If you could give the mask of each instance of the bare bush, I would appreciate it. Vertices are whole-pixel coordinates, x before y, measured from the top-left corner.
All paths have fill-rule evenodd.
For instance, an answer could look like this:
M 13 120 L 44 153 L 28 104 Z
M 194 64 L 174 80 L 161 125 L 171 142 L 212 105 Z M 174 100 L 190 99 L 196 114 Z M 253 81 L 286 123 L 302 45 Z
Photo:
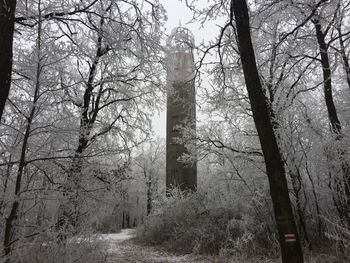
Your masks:
M 90 263 L 103 262 L 106 257 L 106 253 L 103 248 L 101 244 L 98 243 L 91 239 L 76 238 L 71 240 L 65 244 L 61 243 L 61 244 L 49 239 L 39 242 L 39 239 L 35 242 L 31 242 L 22 247 L 17 249 L 13 251 L 11 258 L 12 262 L 19 263 L 74 263 L 72 262 L 79 263 Z
M 192 252 L 209 254 L 228 253 L 236 253 L 239 251 L 251 251 L 251 249 L 259 250 L 262 246 L 262 242 L 270 248 L 273 246 L 271 240 L 264 231 L 265 240 L 262 239 L 264 228 L 261 221 L 254 218 L 253 213 L 246 207 L 241 206 L 237 201 L 229 196 L 213 191 L 199 191 L 195 193 L 184 193 L 175 188 L 171 193 L 157 204 L 153 212 L 147 219 L 144 225 L 137 231 L 137 237 L 139 241 L 156 245 L 165 245 L 174 250 L 188 253 Z

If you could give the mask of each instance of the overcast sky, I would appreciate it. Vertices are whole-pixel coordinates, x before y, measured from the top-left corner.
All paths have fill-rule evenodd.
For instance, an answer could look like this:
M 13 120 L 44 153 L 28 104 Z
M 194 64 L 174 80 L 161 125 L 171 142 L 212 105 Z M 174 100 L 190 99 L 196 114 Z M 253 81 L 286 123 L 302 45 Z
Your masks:
M 213 38 L 218 35 L 219 29 L 215 23 L 206 23 L 204 28 L 198 23 L 194 23 L 188 24 L 192 18 L 192 12 L 186 7 L 185 3 L 178 0 L 160 0 L 160 3 L 163 5 L 167 12 L 168 18 L 166 25 L 167 30 L 167 34 L 170 34 L 171 30 L 175 27 L 179 26 L 179 22 L 181 21 L 182 26 L 186 27 L 191 30 L 194 34 L 196 39 L 196 43 L 200 43 L 204 40 L 208 40 Z
M 167 12 L 168 18 L 167 24 L 166 25 L 168 34 L 171 30 L 171 29 L 179 25 L 179 21 L 181 21 L 184 26 L 191 18 L 192 16 L 191 12 L 185 5 L 185 4 L 177 0 L 160 0 L 160 3 L 163 5 Z M 186 25 L 191 29 L 192 29 L 193 25 Z

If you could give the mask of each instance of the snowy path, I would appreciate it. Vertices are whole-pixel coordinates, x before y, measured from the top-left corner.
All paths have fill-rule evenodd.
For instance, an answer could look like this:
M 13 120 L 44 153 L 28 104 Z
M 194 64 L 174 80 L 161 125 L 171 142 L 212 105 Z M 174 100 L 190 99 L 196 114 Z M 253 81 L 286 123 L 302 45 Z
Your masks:
M 203 256 L 191 254 L 181 255 L 170 252 L 161 247 L 145 246 L 138 244 L 132 239 L 135 234 L 135 229 L 123 229 L 120 233 L 114 234 L 104 234 L 92 236 L 88 238 L 83 238 L 81 237 L 72 239 L 71 242 L 77 243 L 85 241 L 97 243 L 98 244 L 98 248 L 104 258 L 104 260 L 96 262 L 121 263 L 199 263 L 276 263 L 281 261 L 276 258 L 269 258 L 265 256 L 259 256 L 247 255 L 244 257 L 238 255 L 224 256 Z M 322 254 L 316 255 L 309 254 L 304 262 L 309 263 L 325 263 L 336 262 L 332 258 Z
M 102 235 L 98 238 L 105 245 L 107 254 L 106 262 L 112 263 L 121 263 L 125 262 L 140 263 L 178 263 L 182 262 L 197 263 L 202 262 L 214 262 L 199 256 L 189 255 L 178 255 L 165 251 L 151 247 L 147 247 L 135 244 L 131 239 L 134 236 L 135 232 L 133 229 L 125 229 L 120 232 L 122 233 L 114 234 Z
M 202 256 L 190 254 L 186 255 L 178 255 L 165 250 L 160 247 L 144 246 L 135 243 L 132 239 L 135 234 L 135 230 L 131 229 L 125 229 L 120 232 L 122 233 L 112 234 L 103 234 L 98 236 L 97 242 L 102 245 L 104 249 L 105 259 L 103 262 L 114 263 L 244 263 L 277 263 L 281 260 L 268 258 L 264 256 L 262 257 L 254 257 L 244 258 L 237 256 L 239 255 L 229 257 L 211 256 Z M 320 256 L 314 257 L 308 257 L 305 262 L 308 263 L 328 263 L 333 261 L 321 258 Z

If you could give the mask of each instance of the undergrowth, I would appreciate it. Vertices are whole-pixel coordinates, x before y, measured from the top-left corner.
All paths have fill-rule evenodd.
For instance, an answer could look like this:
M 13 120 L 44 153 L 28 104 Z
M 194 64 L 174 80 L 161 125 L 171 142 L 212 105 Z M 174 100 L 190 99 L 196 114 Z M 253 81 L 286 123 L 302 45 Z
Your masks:
M 229 196 L 213 191 L 200 191 L 193 193 L 185 193 L 177 189 L 173 189 L 168 196 L 158 201 L 153 212 L 146 220 L 143 226 L 138 229 L 137 235 L 137 239 L 142 242 L 155 245 L 164 245 L 174 250 L 189 253 L 212 254 L 228 254 L 237 253 L 243 250 L 260 252 L 265 249 L 271 251 L 271 249 L 276 247 L 276 240 L 274 234 L 270 235 L 266 232 L 267 227 L 264 222 L 257 220 L 251 208 L 246 206 L 240 205 L 239 200 L 235 200 Z

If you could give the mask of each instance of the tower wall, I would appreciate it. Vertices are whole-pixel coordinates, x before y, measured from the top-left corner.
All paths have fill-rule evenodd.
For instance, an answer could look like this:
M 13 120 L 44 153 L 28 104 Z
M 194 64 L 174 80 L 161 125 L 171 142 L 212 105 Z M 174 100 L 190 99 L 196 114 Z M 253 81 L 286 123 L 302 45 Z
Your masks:
M 175 48 L 175 50 L 169 50 L 168 54 L 167 85 L 167 128 L 166 151 L 166 187 L 169 188 L 176 186 L 183 190 L 196 190 L 197 184 L 197 167 L 196 163 L 183 163 L 177 159 L 187 152 L 185 143 L 179 143 L 174 140 L 178 139 L 183 140 L 181 127 L 188 128 L 195 130 L 196 126 L 196 111 L 195 96 L 194 73 L 194 64 L 192 50 L 180 50 Z

